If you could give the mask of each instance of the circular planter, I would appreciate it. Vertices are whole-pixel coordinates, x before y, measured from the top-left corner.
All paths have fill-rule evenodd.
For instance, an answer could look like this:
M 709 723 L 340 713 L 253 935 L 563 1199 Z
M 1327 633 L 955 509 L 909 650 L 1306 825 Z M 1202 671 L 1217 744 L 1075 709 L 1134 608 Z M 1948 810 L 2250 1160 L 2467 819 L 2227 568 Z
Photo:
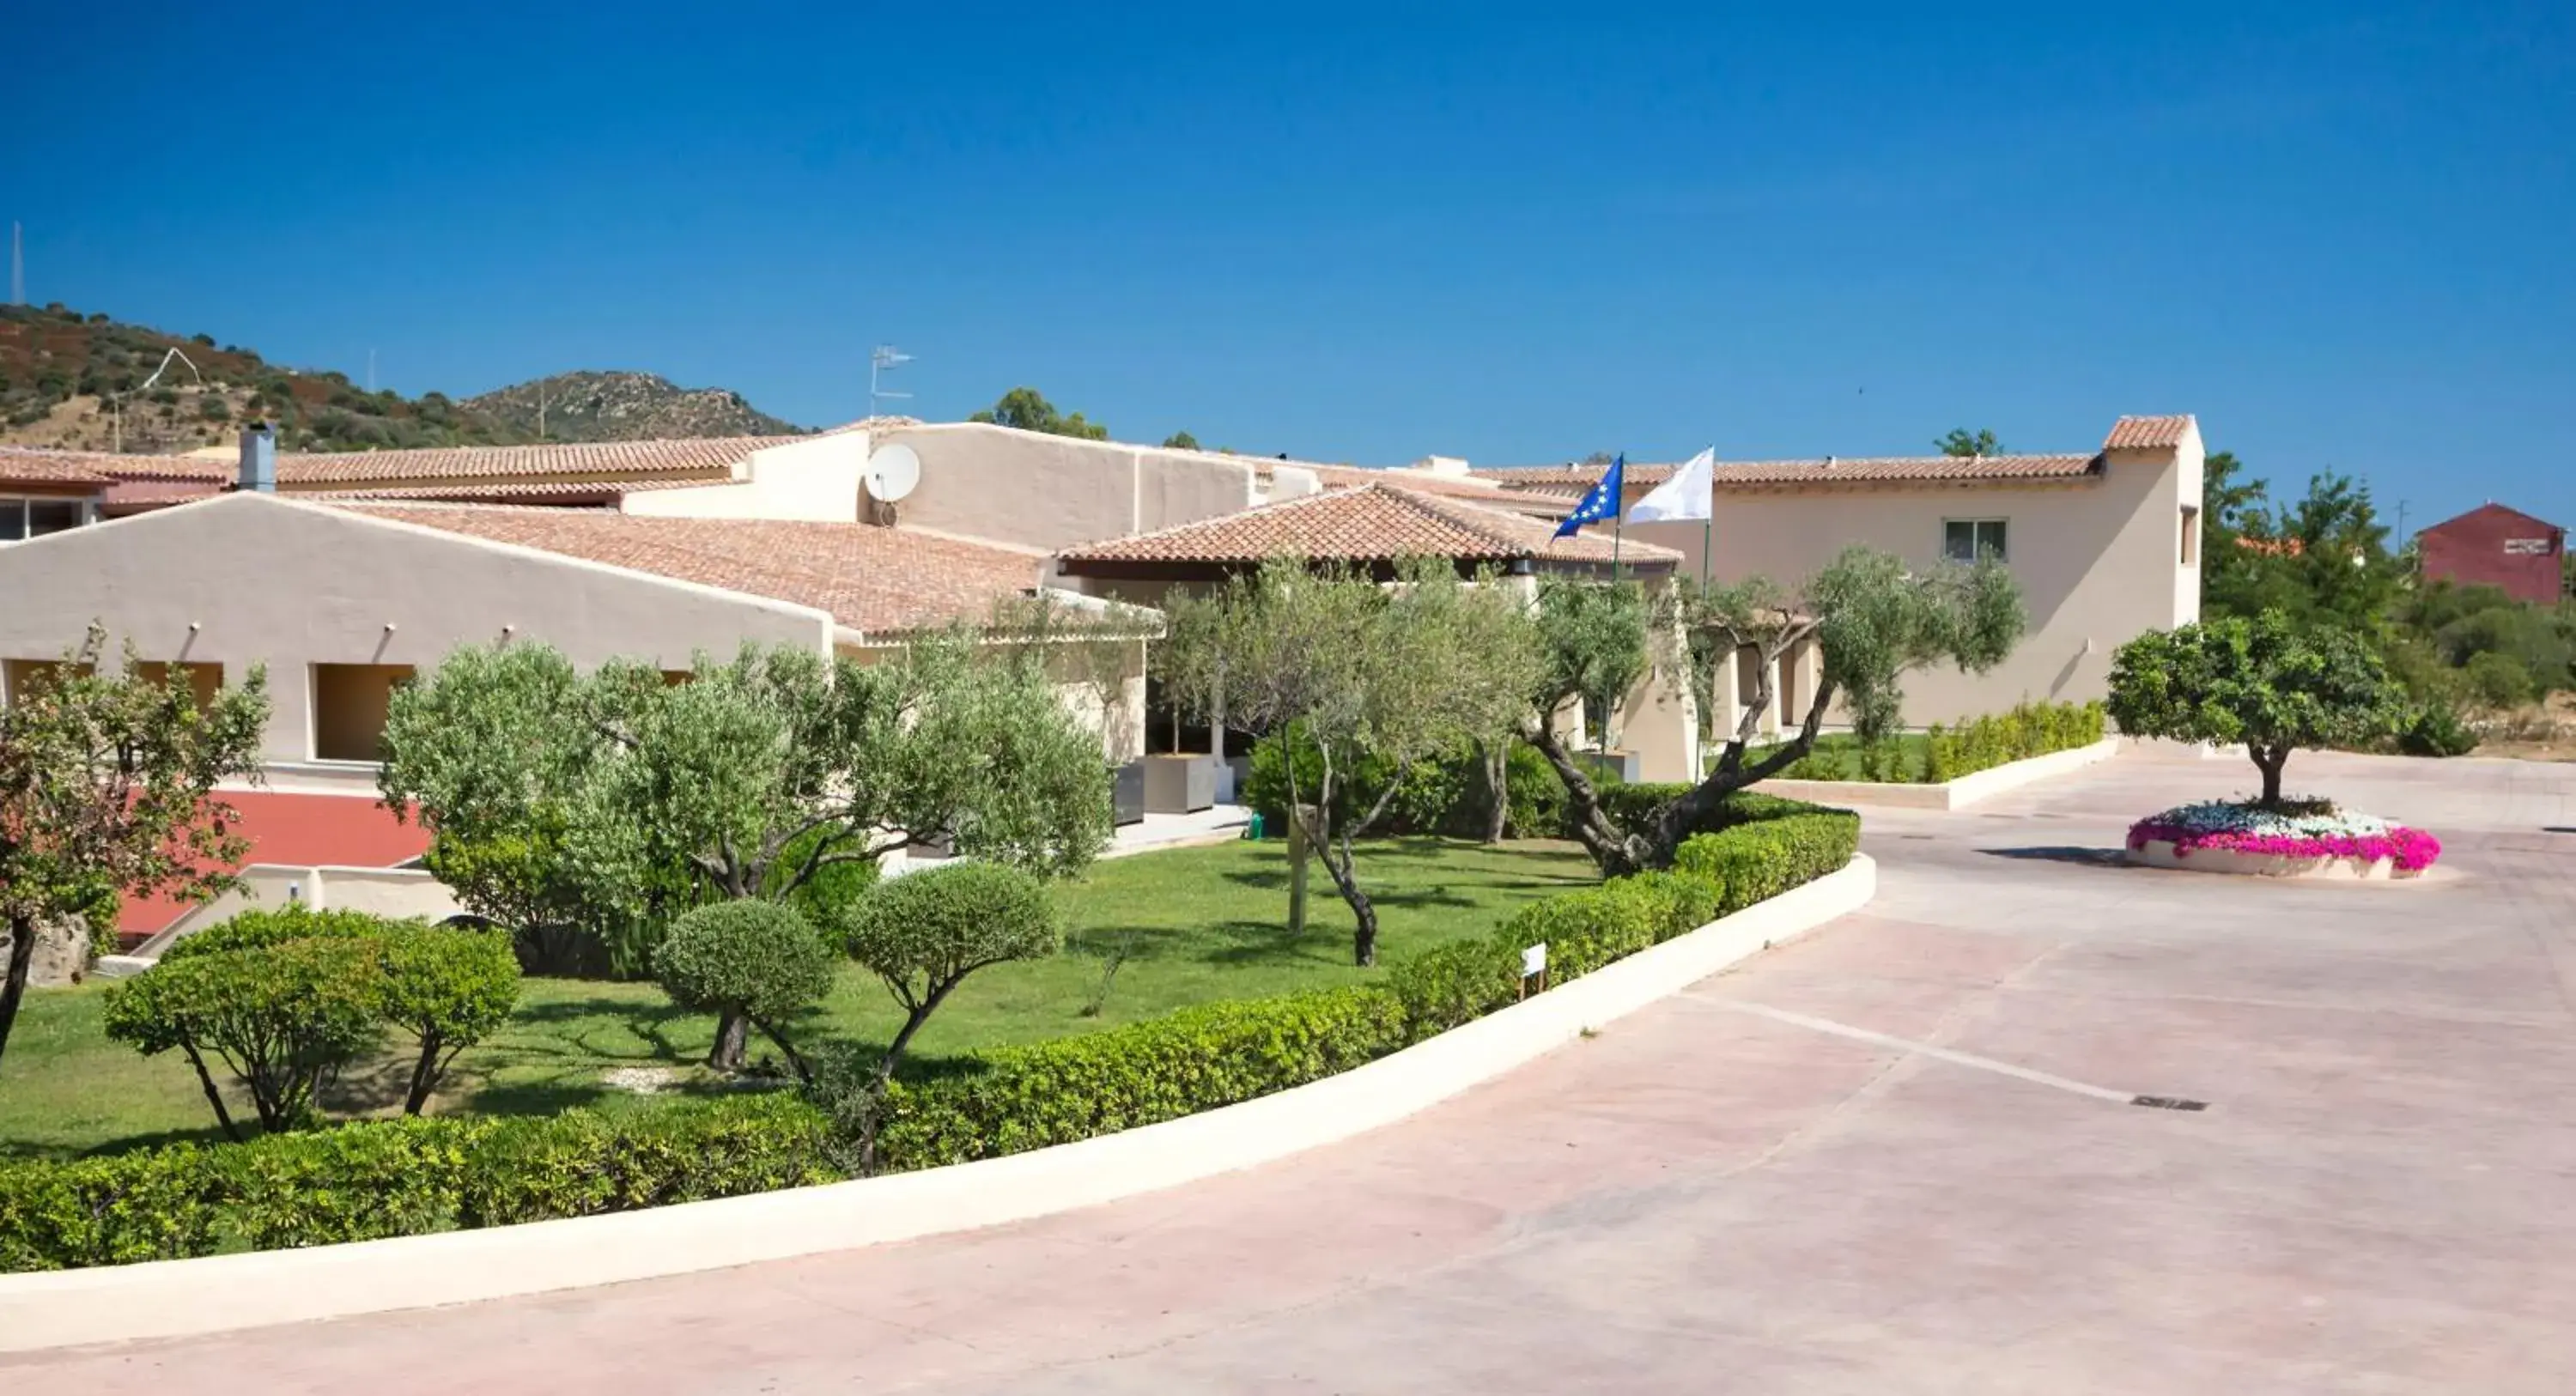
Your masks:
M 2126 851 L 2127 862 L 2138 865 L 2196 872 L 2262 877 L 2360 881 L 2410 880 L 2422 876 L 2427 869 L 2398 869 L 2390 857 L 2372 859 L 2355 856 L 2298 856 L 2243 853 L 2228 849 L 2204 847 L 2183 852 L 2167 840 L 2148 840 Z

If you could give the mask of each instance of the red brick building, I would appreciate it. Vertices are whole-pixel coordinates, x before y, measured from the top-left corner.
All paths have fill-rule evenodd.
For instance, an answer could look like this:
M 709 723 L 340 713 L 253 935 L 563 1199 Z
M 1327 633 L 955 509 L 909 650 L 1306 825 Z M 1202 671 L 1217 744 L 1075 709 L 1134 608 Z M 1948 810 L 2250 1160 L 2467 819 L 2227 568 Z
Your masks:
M 2563 589 L 2562 566 L 2565 536 L 2564 529 L 2502 505 L 2490 503 L 2419 532 L 2423 576 L 2428 580 L 2448 579 L 2459 585 L 2493 585 L 2516 598 L 2546 605 L 2557 600 Z

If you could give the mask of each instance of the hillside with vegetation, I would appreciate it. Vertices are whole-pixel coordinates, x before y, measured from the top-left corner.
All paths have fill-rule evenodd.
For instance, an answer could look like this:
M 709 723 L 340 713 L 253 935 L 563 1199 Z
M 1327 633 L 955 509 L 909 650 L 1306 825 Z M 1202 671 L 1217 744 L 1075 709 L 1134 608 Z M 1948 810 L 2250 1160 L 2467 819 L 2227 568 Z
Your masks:
M 434 391 L 412 399 L 390 390 L 368 391 L 337 371 L 308 371 L 273 364 L 253 350 L 200 334 L 183 336 L 53 304 L 41 308 L 0 305 L 0 444 L 151 454 L 179 453 L 230 442 L 244 421 L 273 423 L 287 451 L 325 451 L 788 433 L 798 429 L 751 408 L 738 394 L 722 389 L 684 389 L 643 373 L 569 373 L 459 401 Z M 536 403 L 545 399 L 542 437 Z
M 488 416 L 533 439 L 541 434 L 547 440 L 626 440 L 788 435 L 803 432 L 802 428 L 754 409 L 740 394 L 723 388 L 684 389 L 655 374 L 627 371 L 579 371 L 535 380 L 463 400 L 464 409 Z

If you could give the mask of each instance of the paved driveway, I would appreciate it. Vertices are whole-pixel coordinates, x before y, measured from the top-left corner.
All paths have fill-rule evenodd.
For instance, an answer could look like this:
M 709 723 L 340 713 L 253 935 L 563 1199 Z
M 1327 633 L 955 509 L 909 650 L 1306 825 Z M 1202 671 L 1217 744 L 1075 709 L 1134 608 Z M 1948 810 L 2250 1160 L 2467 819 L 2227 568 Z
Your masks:
M 2243 763 L 2132 755 L 1974 813 L 1871 815 L 1867 842 L 1885 870 L 1873 908 L 1406 1124 L 1272 1167 L 1072 1216 L 961 1237 L 590 1292 L 0 1363 L 0 1384 L 15 1391 L 1341 1392 L 2072 1393 L 2568 1392 L 2576 1389 L 2575 881 L 2576 767 L 2297 757 L 2292 782 L 2443 833 L 2454 875 L 2416 886 L 2286 885 L 2113 867 L 2099 860 L 2135 813 L 2248 783 Z M 2207 1101 L 2200 1114 L 2134 1107 L 2136 1093 Z

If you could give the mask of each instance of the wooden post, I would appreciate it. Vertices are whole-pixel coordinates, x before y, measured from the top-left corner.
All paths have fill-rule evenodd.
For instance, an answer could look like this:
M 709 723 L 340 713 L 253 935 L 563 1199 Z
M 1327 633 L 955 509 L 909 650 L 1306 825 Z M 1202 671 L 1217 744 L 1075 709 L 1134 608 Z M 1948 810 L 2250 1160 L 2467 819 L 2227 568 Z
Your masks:
M 1290 812 L 1288 839 L 1290 904 L 1288 928 L 1291 938 L 1302 937 L 1305 930 L 1310 851 L 1307 833 L 1307 821 L 1318 808 L 1312 805 L 1296 805 Z

